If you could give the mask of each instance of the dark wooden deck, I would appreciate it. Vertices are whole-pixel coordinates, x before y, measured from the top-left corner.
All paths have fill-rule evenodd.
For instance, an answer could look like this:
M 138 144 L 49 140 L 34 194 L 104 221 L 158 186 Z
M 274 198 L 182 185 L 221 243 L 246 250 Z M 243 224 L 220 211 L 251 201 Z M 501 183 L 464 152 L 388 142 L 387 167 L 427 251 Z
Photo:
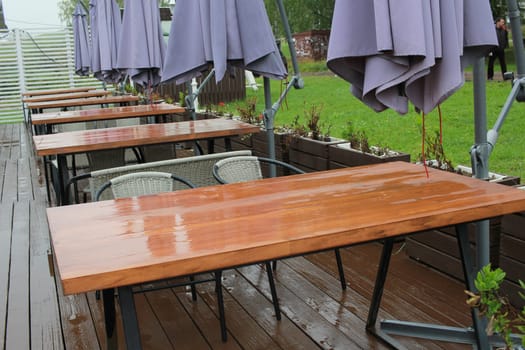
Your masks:
M 165 289 L 135 295 L 144 349 L 385 349 L 383 344 L 365 332 L 365 323 L 381 247 L 380 243 L 342 249 L 342 255 L 349 288 L 344 293 L 340 288 L 333 253 L 329 252 L 285 260 L 279 263 L 276 274 L 277 289 L 283 313 L 282 321 L 275 320 L 265 271 L 259 265 L 225 271 L 223 284 L 229 341 L 223 344 L 220 339 L 215 295 L 212 283 L 198 286 L 199 298 L 195 303 L 186 289 Z M 40 160 L 35 158 L 30 139 L 23 124 L 0 125 L 0 333 L 0 349 L 104 349 L 106 345 L 103 335 L 102 306 L 93 293 L 64 297 L 49 268 L 47 252 L 50 248 L 45 210 L 47 205 L 44 184 L 38 170 Z M 381 310 L 380 317 L 463 326 L 470 324 L 462 284 L 407 258 L 401 242 L 392 261 Z M 467 349 L 469 346 L 405 338 L 400 340 L 410 349 Z

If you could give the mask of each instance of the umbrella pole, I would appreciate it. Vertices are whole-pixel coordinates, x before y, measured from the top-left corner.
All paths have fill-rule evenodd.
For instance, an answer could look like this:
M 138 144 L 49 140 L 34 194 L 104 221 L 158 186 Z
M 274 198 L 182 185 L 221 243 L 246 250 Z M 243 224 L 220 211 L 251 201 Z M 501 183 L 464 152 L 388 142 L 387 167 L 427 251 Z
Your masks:
M 276 110 L 272 109 L 271 96 L 271 92 L 270 79 L 264 76 L 263 80 L 264 86 L 265 108 L 263 115 L 264 117 L 264 123 L 267 134 L 268 152 L 268 158 L 275 159 L 275 146 L 274 125 L 274 121 Z M 269 169 L 270 177 L 276 177 L 276 168 L 274 164 L 270 164 Z
M 525 54 L 524 49 L 523 38 L 521 30 L 521 21 L 520 12 L 516 0 L 507 0 L 508 9 L 510 22 L 513 41 L 514 52 L 517 70 L 518 79 L 524 78 L 525 74 Z
M 487 137 L 486 97 L 485 64 L 485 59 L 481 58 L 474 63 L 473 72 L 474 104 L 475 145 L 471 149 L 471 163 L 473 175 L 479 179 L 488 180 L 488 174 L 489 170 L 488 161 L 489 155 Z M 476 224 L 477 254 L 476 253 L 477 263 L 477 271 L 490 262 L 490 247 L 489 220 L 484 220 Z
M 299 67 L 296 54 L 295 47 L 292 37 L 288 19 L 282 0 L 276 0 L 279 11 L 283 25 L 284 30 L 286 38 L 289 48 L 291 59 L 292 64 L 295 76 L 299 77 L 300 75 Z M 302 84 L 298 78 L 296 88 L 302 88 L 301 84 Z
M 185 97 L 185 101 L 186 105 L 190 111 L 192 119 L 192 120 L 196 120 L 196 117 L 195 102 L 199 95 L 202 89 L 204 88 L 215 73 L 215 69 L 213 68 L 206 77 L 201 83 L 199 87 L 194 91 L 193 92 L 193 87 L 191 83 L 187 84 L 188 91 L 188 95 Z
M 471 162 L 473 175 L 478 179 L 488 180 L 489 176 L 489 157 L 494 147 L 497 140 L 499 131 L 507 115 L 514 100 L 525 101 L 525 94 L 523 90 L 525 71 L 525 57 L 521 27 L 520 14 L 516 0 L 507 0 L 513 38 L 514 51 L 516 62 L 518 79 L 514 81 L 512 89 L 493 128 L 487 132 L 485 75 L 484 68 L 485 70 L 484 58 L 475 62 L 473 72 L 475 128 L 475 144 L 471 149 Z M 477 224 L 477 266 L 479 270 L 484 266 L 490 262 L 489 225 L 489 221 L 484 221 Z
M 263 115 L 265 127 L 267 132 L 268 152 L 270 159 L 275 159 L 274 126 L 275 115 L 287 94 L 290 90 L 292 86 L 298 89 L 302 89 L 304 86 L 304 82 L 300 75 L 298 62 L 289 24 L 285 9 L 282 0 L 276 0 L 284 29 L 285 35 L 288 43 L 294 74 L 291 80 L 277 101 L 272 106 L 271 97 L 270 79 L 264 77 L 264 84 L 265 108 Z M 276 172 L 275 165 L 269 165 L 270 177 L 276 177 Z

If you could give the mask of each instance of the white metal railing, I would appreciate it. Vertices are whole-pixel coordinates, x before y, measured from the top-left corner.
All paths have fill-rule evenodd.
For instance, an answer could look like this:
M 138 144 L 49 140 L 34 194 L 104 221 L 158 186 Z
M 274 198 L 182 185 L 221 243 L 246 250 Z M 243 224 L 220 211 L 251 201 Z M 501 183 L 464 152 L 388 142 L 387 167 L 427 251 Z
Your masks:
M 21 100 L 21 92 L 35 90 L 87 86 L 103 86 L 101 82 L 91 77 L 81 77 L 76 75 L 74 71 L 74 45 L 72 28 L 48 29 L 25 31 L 20 29 L 8 30 L 0 30 L 0 122 L 16 122 L 24 120 L 24 113 Z

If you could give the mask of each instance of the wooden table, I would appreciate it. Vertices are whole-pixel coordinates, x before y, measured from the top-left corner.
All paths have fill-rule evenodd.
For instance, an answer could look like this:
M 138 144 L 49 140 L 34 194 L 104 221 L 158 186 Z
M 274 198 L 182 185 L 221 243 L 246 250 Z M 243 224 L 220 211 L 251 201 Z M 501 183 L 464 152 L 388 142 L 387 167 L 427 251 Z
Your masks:
M 367 324 L 368 331 L 377 331 L 376 320 L 394 239 L 399 236 L 457 224 L 461 250 L 464 254 L 464 265 L 469 273 L 467 288 L 473 287 L 468 236 L 465 223 L 525 210 L 525 191 L 430 168 L 428 179 L 422 166 L 403 162 L 396 162 L 349 168 L 219 186 L 215 186 L 134 198 L 129 198 L 46 209 L 58 271 L 65 295 L 96 290 L 118 288 L 128 349 L 141 347 L 130 286 L 155 280 L 222 269 L 384 239 L 384 248 Z M 482 342 L 487 341 L 479 321 L 473 320 L 478 338 Z
M 212 140 L 218 138 L 225 138 L 227 142 L 227 148 L 231 148 L 229 144 L 229 137 L 260 132 L 260 128 L 254 125 L 230 119 L 219 118 L 203 120 L 156 124 L 136 125 L 132 126 L 67 132 L 55 134 L 37 135 L 33 136 L 33 141 L 38 156 L 57 156 L 59 172 L 60 196 L 63 201 L 64 185 L 62 177 L 65 171 L 65 156 L 69 154 L 83 153 L 92 151 L 142 146 L 156 144 L 203 140 Z M 211 146 L 210 152 L 214 151 L 212 143 Z
M 166 115 L 177 113 L 182 113 L 186 110 L 182 107 L 173 105 L 174 104 L 159 103 L 161 104 L 155 104 L 128 106 L 108 108 L 55 112 L 41 113 L 33 115 L 31 122 L 34 126 L 47 126 L 47 130 L 52 125 L 67 123 L 72 123 L 94 121 L 142 117 Z M 45 133 L 50 133 L 49 131 Z
M 83 106 L 94 105 L 121 104 L 126 104 L 132 102 L 136 102 L 139 100 L 139 96 L 127 95 L 123 95 L 121 96 L 113 96 L 97 97 L 63 100 L 40 102 L 33 102 L 27 104 L 27 108 L 32 111 L 38 111 L 40 114 L 44 110 L 50 108 L 66 108 Z
M 31 96 L 37 96 L 55 94 L 73 93 L 78 92 L 83 92 L 97 89 L 97 87 L 95 86 L 87 86 L 85 87 L 64 88 L 52 89 L 41 90 L 27 91 L 22 93 L 22 96 L 28 97 Z
M 42 102 L 63 100 L 83 98 L 96 97 L 111 95 L 112 93 L 111 91 L 103 90 L 91 90 L 89 91 L 73 92 L 67 93 L 53 94 L 49 94 L 37 96 L 26 97 L 22 99 L 22 102 L 27 103 L 33 103 Z

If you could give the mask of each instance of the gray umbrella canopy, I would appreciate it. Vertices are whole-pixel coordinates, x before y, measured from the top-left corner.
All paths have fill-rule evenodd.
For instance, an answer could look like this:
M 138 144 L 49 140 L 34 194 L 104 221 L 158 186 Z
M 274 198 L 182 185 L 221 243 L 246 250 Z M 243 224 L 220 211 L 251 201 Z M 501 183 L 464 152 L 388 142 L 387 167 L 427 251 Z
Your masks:
M 123 80 L 124 75 L 118 71 L 116 64 L 117 62 L 117 56 L 118 40 L 122 26 L 119 7 L 114 0 L 90 0 L 91 35 L 92 43 L 92 70 L 95 77 L 100 80 L 107 83 L 118 83 Z
M 287 72 L 281 59 L 265 9 L 263 0 L 178 0 L 175 7 L 168 44 L 162 80 L 166 81 L 174 79 L 178 84 L 187 81 L 194 77 L 198 76 L 212 64 L 215 69 L 215 75 L 217 83 L 223 78 L 229 66 L 237 66 L 252 71 L 268 78 L 283 79 L 287 76 Z
M 74 57 L 75 63 L 75 73 L 83 77 L 89 75 L 91 67 L 91 59 L 89 39 L 87 20 L 87 14 L 80 2 L 76 6 L 73 15 L 73 27 L 75 51 Z
M 160 83 L 166 44 L 164 42 L 159 10 L 157 1 L 149 0 L 126 0 L 125 4 L 122 28 L 118 48 L 117 67 L 131 77 L 133 81 L 145 87 L 158 85 Z
M 483 57 L 497 42 L 489 3 L 485 1 L 467 0 L 434 0 L 422 2 L 418 0 L 336 0 L 328 52 L 327 65 L 335 73 L 351 83 L 351 93 L 377 112 L 391 108 L 402 114 L 408 112 L 408 101 L 412 102 L 417 109 L 428 113 L 460 87 L 464 81 L 463 68 L 478 58 Z

